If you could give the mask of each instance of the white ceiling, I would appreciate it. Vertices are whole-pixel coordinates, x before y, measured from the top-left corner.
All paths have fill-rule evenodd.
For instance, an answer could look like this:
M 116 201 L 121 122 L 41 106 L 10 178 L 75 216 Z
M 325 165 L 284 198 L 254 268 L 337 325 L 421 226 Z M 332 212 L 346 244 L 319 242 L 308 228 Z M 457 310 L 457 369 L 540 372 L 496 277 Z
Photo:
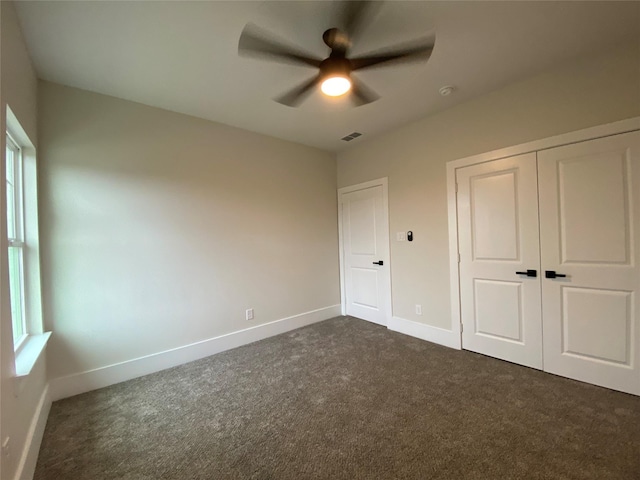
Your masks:
M 640 2 L 587 1 L 551 2 L 438 2 L 434 1 L 386 2 L 353 49 L 353 55 L 436 33 L 436 46 L 429 62 L 362 71 L 356 75 L 382 96 L 377 102 L 353 109 L 348 100 L 330 101 L 317 92 L 296 109 L 273 102 L 272 98 L 311 77 L 314 69 L 237 56 L 237 45 L 241 30 L 251 21 L 323 58 L 329 53 L 321 38 L 323 31 L 332 26 L 333 2 L 292 1 L 288 2 L 205 1 L 141 2 L 114 1 L 34 1 L 17 3 L 18 14 L 37 73 L 43 79 L 223 123 L 335 152 L 376 134 L 471 99 L 575 57 L 608 50 L 617 43 L 640 38 Z M 454 95 L 441 98 L 437 89 L 449 84 L 457 87 Z M 356 130 L 364 136 L 347 144 L 339 139 Z

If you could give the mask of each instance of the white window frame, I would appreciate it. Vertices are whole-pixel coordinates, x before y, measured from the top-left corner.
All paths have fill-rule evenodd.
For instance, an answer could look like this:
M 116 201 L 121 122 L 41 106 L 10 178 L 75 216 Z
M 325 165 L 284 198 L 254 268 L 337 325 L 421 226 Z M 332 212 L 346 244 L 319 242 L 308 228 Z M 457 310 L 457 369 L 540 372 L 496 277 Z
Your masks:
M 45 332 L 42 313 L 42 305 L 38 222 L 37 177 L 37 163 L 35 146 L 9 106 L 6 105 L 6 131 L 4 148 L 2 155 L 6 154 L 7 145 L 12 149 L 14 145 L 19 147 L 19 187 L 20 223 L 16 238 L 9 239 L 7 234 L 7 249 L 3 254 L 7 256 L 9 245 L 22 246 L 21 291 L 22 313 L 25 334 L 14 345 L 14 376 L 16 380 L 16 394 L 27 384 L 23 380 L 28 377 L 41 357 L 51 336 L 51 332 Z M 5 208 L 4 221 L 7 226 L 7 212 Z M 6 201 L 6 193 L 3 192 L 2 202 Z M 6 176 L 6 164 L 2 174 Z
M 24 252 L 25 246 L 24 223 L 25 225 L 23 158 L 22 148 L 7 130 L 6 135 L 6 150 L 12 152 L 11 158 L 6 157 L 7 167 L 10 161 L 14 164 L 12 166 L 13 178 L 6 178 L 7 184 L 11 183 L 13 187 L 13 216 L 15 220 L 14 233 L 16 234 L 8 237 L 8 244 L 9 248 L 17 248 L 19 253 L 18 257 L 19 267 L 19 277 L 17 281 L 19 293 L 20 313 L 20 319 L 13 318 L 13 310 L 12 313 L 12 325 L 14 332 L 13 341 L 14 345 L 14 349 L 17 353 L 24 344 L 29 334 L 28 326 L 26 320 L 27 316 L 25 296 L 25 257 Z M 15 330 L 20 330 L 21 334 L 17 338 L 15 335 Z M 11 286 L 16 279 L 10 279 Z M 13 306 L 14 299 L 12 297 L 11 302 Z

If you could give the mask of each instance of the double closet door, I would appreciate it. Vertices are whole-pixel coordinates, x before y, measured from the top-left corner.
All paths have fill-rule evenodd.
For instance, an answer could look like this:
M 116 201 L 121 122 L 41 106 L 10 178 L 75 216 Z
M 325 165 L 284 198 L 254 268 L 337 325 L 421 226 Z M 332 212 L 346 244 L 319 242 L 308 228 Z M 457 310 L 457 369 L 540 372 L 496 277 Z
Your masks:
M 632 132 L 549 149 L 461 168 L 456 174 L 458 221 L 460 292 L 463 348 L 537 369 L 618 390 L 640 395 L 640 270 L 637 256 L 640 252 L 640 132 Z

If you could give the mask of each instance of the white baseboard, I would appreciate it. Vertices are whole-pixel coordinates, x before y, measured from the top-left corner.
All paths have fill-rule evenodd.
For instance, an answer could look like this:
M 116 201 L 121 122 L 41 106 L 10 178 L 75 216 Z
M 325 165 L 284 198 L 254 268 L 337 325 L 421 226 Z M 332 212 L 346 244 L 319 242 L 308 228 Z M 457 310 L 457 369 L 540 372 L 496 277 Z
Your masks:
M 50 381 L 51 391 L 51 396 L 54 401 L 125 381 L 193 361 L 231 349 L 341 315 L 341 305 L 334 305 L 270 322 L 169 350 L 111 365 L 92 370 L 53 379 Z
M 461 340 L 459 332 L 444 329 L 405 319 L 393 316 L 389 324 L 388 329 L 434 343 L 456 349 L 461 349 Z
M 27 436 L 27 440 L 22 453 L 15 477 L 16 480 L 32 480 L 35 472 L 39 452 L 45 428 L 49 414 L 52 402 L 50 395 L 49 385 L 44 388 L 34 414 Z

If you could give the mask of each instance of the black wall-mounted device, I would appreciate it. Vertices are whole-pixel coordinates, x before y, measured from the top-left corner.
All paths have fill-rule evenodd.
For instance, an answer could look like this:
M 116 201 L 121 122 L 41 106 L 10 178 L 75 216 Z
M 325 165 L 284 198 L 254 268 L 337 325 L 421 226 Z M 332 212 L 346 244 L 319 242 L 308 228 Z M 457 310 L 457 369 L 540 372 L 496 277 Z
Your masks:
M 409 242 L 413 241 L 413 233 L 412 231 L 408 231 L 407 234 L 407 239 Z

